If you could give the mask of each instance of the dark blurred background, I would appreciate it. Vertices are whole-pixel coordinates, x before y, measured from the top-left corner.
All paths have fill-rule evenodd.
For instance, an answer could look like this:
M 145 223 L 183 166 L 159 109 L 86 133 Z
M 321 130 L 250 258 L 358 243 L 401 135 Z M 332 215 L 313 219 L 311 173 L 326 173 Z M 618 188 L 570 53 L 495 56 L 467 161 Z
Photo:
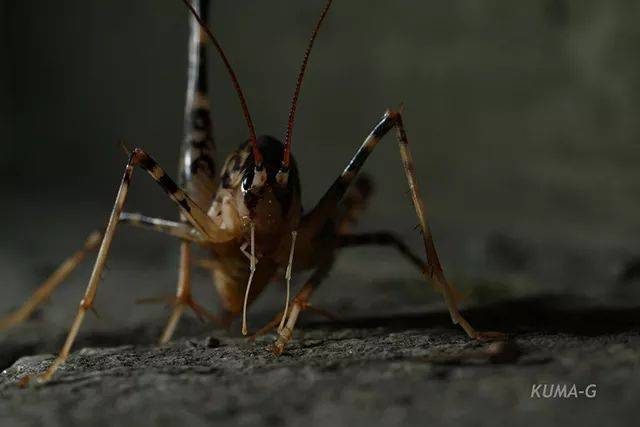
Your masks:
M 407 127 L 434 232 L 445 268 L 472 300 L 536 293 L 569 293 L 603 299 L 640 299 L 633 267 L 640 269 L 640 129 L 637 119 L 640 109 L 640 3 L 631 1 L 567 1 L 563 0 L 507 1 L 336 1 L 317 42 L 302 92 L 293 148 L 301 169 L 305 206 L 312 206 L 337 175 L 385 109 L 404 103 Z M 0 4 L 0 166 L 2 194 L 0 245 L 0 310 L 5 312 L 32 291 L 63 257 L 77 248 L 90 230 L 105 224 L 126 159 L 116 141 L 146 148 L 174 176 L 181 137 L 186 80 L 187 12 L 179 0 L 27 2 L 4 0 Z M 210 22 L 235 67 L 248 98 L 258 132 L 283 138 L 290 99 L 304 48 L 323 2 L 271 1 L 213 1 Z M 133 298 L 174 290 L 177 247 L 168 237 L 122 228 L 116 240 L 98 305 L 116 302 L 118 318 L 133 315 Z M 340 299 L 344 307 L 358 306 L 360 292 L 367 291 L 366 307 L 389 306 L 389 300 L 420 301 L 435 298 L 407 265 L 389 250 L 364 250 L 345 252 L 335 272 L 318 296 L 328 307 Z M 386 138 L 364 167 L 375 179 L 377 189 L 360 229 L 394 229 L 421 249 L 394 138 Z M 237 99 L 219 57 L 209 55 L 215 129 L 220 159 L 247 136 Z M 165 196 L 145 175 L 137 174 L 127 209 L 172 219 L 177 215 Z M 54 299 L 50 312 L 59 312 L 66 325 L 90 270 L 86 265 Z M 199 275 L 199 292 L 215 300 L 206 275 Z

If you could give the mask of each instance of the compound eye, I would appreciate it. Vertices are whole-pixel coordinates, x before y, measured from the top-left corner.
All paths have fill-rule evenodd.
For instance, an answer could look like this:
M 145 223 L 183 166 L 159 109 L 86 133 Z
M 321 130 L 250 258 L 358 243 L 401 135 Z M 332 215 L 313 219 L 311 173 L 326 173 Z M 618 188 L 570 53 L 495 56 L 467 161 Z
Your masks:
M 249 192 L 250 188 L 251 190 L 251 186 L 253 179 L 253 173 L 249 173 L 245 175 L 242 181 L 242 188 L 244 192 Z

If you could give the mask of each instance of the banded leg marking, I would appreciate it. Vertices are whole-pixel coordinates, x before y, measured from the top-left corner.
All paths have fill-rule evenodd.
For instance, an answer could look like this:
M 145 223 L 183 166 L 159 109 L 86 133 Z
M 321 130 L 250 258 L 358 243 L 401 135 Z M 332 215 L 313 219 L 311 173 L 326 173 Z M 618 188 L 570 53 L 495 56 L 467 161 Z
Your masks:
M 45 382 L 50 380 L 60 366 L 67 358 L 78 333 L 87 310 L 91 309 L 105 264 L 108 253 L 115 234 L 116 229 L 122 213 L 132 178 L 134 167 L 139 166 L 146 170 L 152 177 L 166 192 L 171 199 L 175 202 L 186 219 L 199 231 L 209 238 L 218 238 L 215 225 L 211 220 L 174 182 L 150 156 L 140 149 L 135 149 L 131 154 L 125 168 L 111 214 L 104 235 L 93 270 L 79 308 L 60 353 L 44 373 L 38 379 Z
M 367 137 L 348 165 L 310 213 L 303 218 L 302 231 L 312 235 L 317 234 L 326 221 L 333 216 L 340 201 L 355 178 L 366 160 L 377 144 L 391 129 L 395 127 L 403 166 L 410 191 L 415 211 L 419 221 L 427 259 L 425 277 L 432 280 L 435 287 L 442 290 L 446 304 L 453 322 L 460 325 L 471 338 L 478 339 L 501 339 L 505 335 L 497 332 L 477 332 L 459 312 L 456 302 L 456 292 L 446 279 L 435 246 L 417 181 L 415 169 L 402 119 L 401 113 L 388 110 L 381 120 Z
M 178 182 L 200 206 L 209 206 L 215 193 L 217 176 L 215 163 L 216 153 L 211 116 L 211 106 L 207 91 L 207 34 L 194 16 L 190 16 L 188 83 L 186 94 L 184 128 L 185 135 L 181 147 Z M 203 21 L 207 23 L 209 12 L 209 0 L 193 0 L 192 5 Z
M 317 204 L 312 211 L 305 215 L 304 220 L 308 232 L 317 232 L 325 223 L 327 219 L 332 217 L 337 209 L 338 205 L 346 193 L 349 186 L 353 183 L 366 160 L 382 138 L 394 125 L 394 118 L 387 112 L 359 148 L 347 166 L 330 187 Z
M 184 218 L 189 222 L 209 241 L 215 243 L 226 242 L 233 238 L 230 232 L 220 229 L 207 214 L 204 210 L 200 207 L 181 189 L 177 185 L 153 159 L 141 149 L 135 149 L 131 156 L 131 164 L 139 166 L 146 170 L 153 179 L 164 189 L 167 194 L 177 205 Z

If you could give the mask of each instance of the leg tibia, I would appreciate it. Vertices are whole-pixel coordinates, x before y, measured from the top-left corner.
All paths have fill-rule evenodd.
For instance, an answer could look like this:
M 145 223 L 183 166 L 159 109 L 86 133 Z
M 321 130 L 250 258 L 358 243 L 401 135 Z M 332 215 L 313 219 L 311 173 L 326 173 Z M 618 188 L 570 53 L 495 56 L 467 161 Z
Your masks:
M 16 325 L 28 319 L 35 309 L 48 299 L 55 290 L 75 269 L 86 257 L 88 253 L 97 248 L 102 238 L 102 233 L 98 231 L 93 231 L 86 240 L 83 247 L 62 263 L 46 280 L 22 306 L 12 313 L 0 319 L 0 330 L 7 329 Z

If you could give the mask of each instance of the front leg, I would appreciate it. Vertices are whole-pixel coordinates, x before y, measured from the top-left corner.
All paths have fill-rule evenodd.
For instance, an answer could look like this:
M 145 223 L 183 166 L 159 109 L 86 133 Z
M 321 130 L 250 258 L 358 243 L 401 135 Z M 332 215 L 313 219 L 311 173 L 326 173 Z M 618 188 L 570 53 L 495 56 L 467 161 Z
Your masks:
M 283 351 L 287 343 L 291 340 L 294 327 L 301 311 L 305 310 L 309 305 L 309 300 L 311 295 L 318 287 L 330 271 L 333 264 L 333 258 L 323 264 L 315 270 L 309 279 L 294 298 L 291 304 L 290 310 L 287 317 L 283 317 L 281 321 L 282 326 L 278 331 L 278 336 L 273 347 L 273 354 L 280 355 Z

